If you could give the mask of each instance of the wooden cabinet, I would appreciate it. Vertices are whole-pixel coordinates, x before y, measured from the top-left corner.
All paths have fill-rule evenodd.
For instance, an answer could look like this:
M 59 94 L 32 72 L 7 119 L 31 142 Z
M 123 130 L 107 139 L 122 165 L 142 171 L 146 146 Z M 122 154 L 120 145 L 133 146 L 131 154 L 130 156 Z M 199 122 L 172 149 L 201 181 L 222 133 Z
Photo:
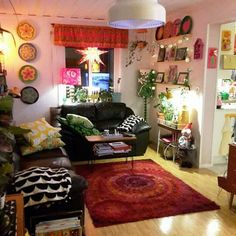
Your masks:
M 229 208 L 233 207 L 232 206 L 234 196 L 236 193 L 236 145 L 234 144 L 230 144 L 229 147 L 228 164 L 227 171 L 227 175 L 223 177 L 221 176 L 218 177 L 218 186 L 224 189 L 230 193 Z

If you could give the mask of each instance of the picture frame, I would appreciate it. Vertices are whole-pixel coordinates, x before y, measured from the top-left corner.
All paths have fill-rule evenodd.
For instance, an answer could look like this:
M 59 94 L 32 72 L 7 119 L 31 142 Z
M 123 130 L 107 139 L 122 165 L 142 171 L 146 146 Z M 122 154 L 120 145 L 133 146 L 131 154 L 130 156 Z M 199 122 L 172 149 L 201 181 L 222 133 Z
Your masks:
M 170 61 L 174 61 L 175 60 L 177 47 L 176 46 L 172 46 L 172 48 L 170 50 L 168 60 Z
M 182 47 L 184 48 L 177 48 L 176 53 L 175 60 L 178 61 L 185 60 L 187 55 L 187 47 Z
M 179 72 L 177 80 L 177 84 L 180 85 L 184 85 L 188 84 L 189 74 L 189 72 Z
M 159 50 L 157 62 L 163 62 L 165 59 L 166 48 L 165 47 L 163 48 L 159 48 Z
M 176 65 L 170 65 L 169 67 L 168 82 L 171 83 L 176 83 L 177 78 L 177 74 L 178 66 Z
M 157 72 L 156 83 L 162 83 L 164 80 L 165 72 Z

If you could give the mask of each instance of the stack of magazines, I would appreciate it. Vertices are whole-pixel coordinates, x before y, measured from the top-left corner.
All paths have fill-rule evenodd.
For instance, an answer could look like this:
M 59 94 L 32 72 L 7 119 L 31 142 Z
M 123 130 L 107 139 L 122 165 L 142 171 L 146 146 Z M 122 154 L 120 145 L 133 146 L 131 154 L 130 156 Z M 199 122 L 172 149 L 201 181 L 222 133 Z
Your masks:
M 94 145 L 94 153 L 98 156 L 113 155 L 113 150 L 109 144 L 107 143 L 98 143 Z
M 127 153 L 131 151 L 131 146 L 123 142 L 113 142 L 111 143 L 108 144 L 112 147 L 113 150 L 113 153 Z
M 36 236 L 56 236 L 60 235 L 77 236 L 82 236 L 82 228 L 80 224 L 80 220 L 78 218 L 74 217 L 72 218 L 68 218 L 57 220 L 48 221 L 40 222 L 40 223 L 36 225 Z

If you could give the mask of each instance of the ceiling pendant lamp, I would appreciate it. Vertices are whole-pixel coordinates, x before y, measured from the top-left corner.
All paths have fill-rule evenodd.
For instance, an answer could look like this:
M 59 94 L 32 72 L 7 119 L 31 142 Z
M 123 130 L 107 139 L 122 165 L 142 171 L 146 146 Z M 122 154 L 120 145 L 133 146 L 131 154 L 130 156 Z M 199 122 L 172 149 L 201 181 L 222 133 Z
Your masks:
M 116 0 L 116 3 L 109 9 L 108 16 L 108 23 L 111 27 L 125 29 L 135 29 L 152 28 L 162 26 L 166 21 L 166 11 L 164 7 L 158 3 L 158 0 Z

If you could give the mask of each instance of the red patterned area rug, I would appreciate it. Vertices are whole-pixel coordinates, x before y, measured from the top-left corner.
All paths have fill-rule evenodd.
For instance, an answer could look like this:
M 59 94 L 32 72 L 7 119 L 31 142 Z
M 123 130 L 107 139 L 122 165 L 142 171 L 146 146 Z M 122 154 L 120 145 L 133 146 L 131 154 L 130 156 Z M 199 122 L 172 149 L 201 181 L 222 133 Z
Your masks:
M 134 161 L 133 169 L 130 162 L 107 163 L 103 164 L 97 164 L 92 167 L 87 165 L 74 167 L 77 173 L 87 178 L 89 185 L 85 197 L 86 204 L 95 227 L 99 227 L 142 220 L 146 219 L 163 217 L 189 213 L 219 209 L 219 206 L 196 191 L 182 181 L 163 169 L 162 167 L 151 160 Z

